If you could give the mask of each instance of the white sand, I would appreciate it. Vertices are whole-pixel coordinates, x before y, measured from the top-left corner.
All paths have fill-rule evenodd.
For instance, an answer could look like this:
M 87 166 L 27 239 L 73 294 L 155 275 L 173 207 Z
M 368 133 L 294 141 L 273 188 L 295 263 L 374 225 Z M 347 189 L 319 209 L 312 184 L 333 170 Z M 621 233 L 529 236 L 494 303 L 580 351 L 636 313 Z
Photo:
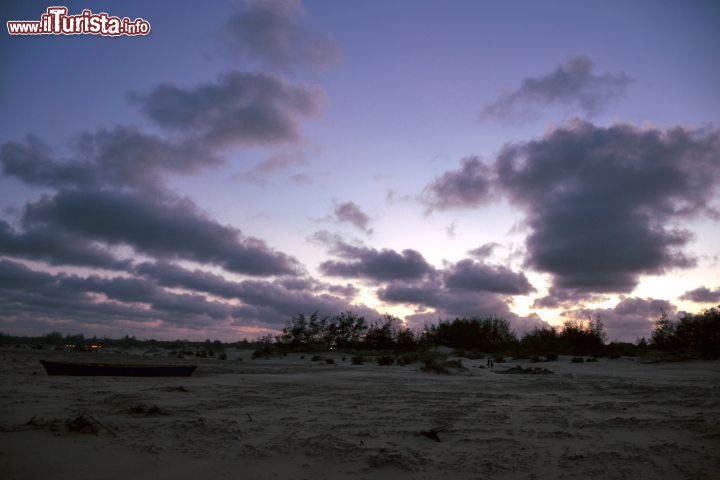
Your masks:
M 466 374 L 445 376 L 418 371 L 418 366 L 351 366 L 349 359 L 334 366 L 311 362 L 296 355 L 267 360 L 237 360 L 192 359 L 200 366 L 192 378 L 46 377 L 39 358 L 80 358 L 89 361 L 118 361 L 118 355 L 0 349 L 0 477 L 4 479 L 70 478 L 75 479 L 333 479 L 515 479 L 616 478 L 711 479 L 720 472 L 720 362 L 689 362 L 669 364 L 640 364 L 627 358 L 572 365 L 567 358 L 541 365 L 557 373 L 545 376 L 498 375 L 479 367 L 484 361 L 462 360 L 470 368 Z M 97 435 L 67 432 L 62 422 L 84 412 L 108 427 L 116 436 L 101 428 Z M 140 404 L 160 406 L 166 415 L 129 414 L 129 409 Z M 441 427 L 439 444 L 417 433 Z M 22 426 L 35 415 L 36 426 Z M 500 369 L 523 362 L 495 366 Z

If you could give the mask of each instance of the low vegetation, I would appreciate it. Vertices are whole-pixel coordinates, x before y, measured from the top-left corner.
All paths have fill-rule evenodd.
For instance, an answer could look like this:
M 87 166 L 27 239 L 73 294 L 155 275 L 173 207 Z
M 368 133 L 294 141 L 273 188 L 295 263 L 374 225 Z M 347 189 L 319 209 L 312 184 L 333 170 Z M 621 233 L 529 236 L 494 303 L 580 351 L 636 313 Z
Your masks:
M 409 329 L 399 318 L 388 315 L 369 323 L 365 318 L 349 311 L 331 317 L 322 317 L 317 312 L 308 317 L 301 313 L 290 319 L 278 336 L 267 335 L 255 341 L 244 340 L 232 343 L 223 343 L 218 340 L 199 342 L 180 340 L 173 341 L 141 340 L 127 336 L 120 339 L 86 338 L 82 335 L 63 335 L 57 332 L 37 337 L 19 337 L 0 333 L 0 345 L 42 349 L 47 348 L 61 349 L 71 347 L 82 350 L 95 351 L 99 348 L 122 350 L 133 348 L 155 353 L 165 348 L 181 358 L 192 356 L 227 359 L 226 348 L 253 349 L 252 359 L 298 352 L 313 353 L 312 361 L 324 361 L 329 364 L 331 359 L 324 357 L 328 352 L 339 351 L 350 353 L 351 363 L 356 366 L 370 361 L 382 365 L 405 365 L 419 363 L 429 370 L 443 370 L 447 355 L 438 358 L 438 347 L 448 347 L 456 357 L 491 360 L 495 363 L 503 363 L 506 356 L 535 363 L 557 361 L 560 355 L 571 355 L 573 362 L 595 361 L 597 357 L 646 356 L 667 359 L 720 358 L 720 306 L 696 314 L 684 313 L 674 322 L 663 312 L 656 322 L 651 338 L 633 342 L 608 342 L 600 317 L 583 321 L 566 321 L 561 327 L 537 329 L 518 337 L 506 319 L 490 316 L 444 320 L 418 331 Z

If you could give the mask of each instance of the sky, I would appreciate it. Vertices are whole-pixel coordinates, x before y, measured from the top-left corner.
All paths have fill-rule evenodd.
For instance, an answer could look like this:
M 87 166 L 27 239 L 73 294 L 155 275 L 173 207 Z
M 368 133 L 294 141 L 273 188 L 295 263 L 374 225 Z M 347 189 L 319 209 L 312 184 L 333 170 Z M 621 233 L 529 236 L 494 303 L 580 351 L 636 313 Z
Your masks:
M 664 311 L 672 317 L 720 304 L 720 67 L 720 6 L 714 1 L 386 1 L 274 0 L 186 2 L 66 2 L 70 15 L 86 10 L 148 20 L 152 30 L 148 36 L 0 36 L 0 331 L 16 334 L 59 332 L 104 336 L 238 340 L 276 332 L 296 313 L 333 315 L 350 309 L 371 321 L 385 314 L 397 315 L 411 328 L 459 316 L 501 316 L 518 332 L 599 316 L 611 340 L 633 341 L 651 334 L 654 320 Z M 2 20 L 38 20 L 49 4 L 31 1 L 1 3 Z

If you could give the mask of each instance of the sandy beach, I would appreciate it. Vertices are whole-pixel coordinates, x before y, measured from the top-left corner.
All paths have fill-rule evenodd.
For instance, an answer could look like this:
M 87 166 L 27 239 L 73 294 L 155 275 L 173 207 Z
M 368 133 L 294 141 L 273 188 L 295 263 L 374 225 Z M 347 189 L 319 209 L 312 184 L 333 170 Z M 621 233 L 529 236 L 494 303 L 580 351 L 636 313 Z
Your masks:
M 366 479 L 401 478 L 491 479 L 594 478 L 622 479 L 645 478 L 711 478 L 720 468 L 720 362 L 641 364 L 632 359 L 600 360 L 596 363 L 572 364 L 566 356 L 555 362 L 542 363 L 555 375 L 500 375 L 480 367 L 485 361 L 462 359 L 468 370 L 446 375 L 420 372 L 417 365 L 400 366 L 356 365 L 334 353 L 336 365 L 310 361 L 310 355 L 251 360 L 249 351 L 231 352 L 229 360 L 201 359 L 183 360 L 102 353 L 94 354 L 7 349 L 0 354 L 0 469 L 6 479 L 50 478 L 99 479 L 231 478 Z M 47 377 L 39 362 L 40 358 L 157 362 L 193 362 L 200 365 L 193 377 L 181 378 Z M 89 433 L 67 431 L 66 422 L 82 415 L 92 419 Z M 510 361 L 495 367 L 499 371 L 525 361 Z M 439 442 L 419 433 L 436 431 Z

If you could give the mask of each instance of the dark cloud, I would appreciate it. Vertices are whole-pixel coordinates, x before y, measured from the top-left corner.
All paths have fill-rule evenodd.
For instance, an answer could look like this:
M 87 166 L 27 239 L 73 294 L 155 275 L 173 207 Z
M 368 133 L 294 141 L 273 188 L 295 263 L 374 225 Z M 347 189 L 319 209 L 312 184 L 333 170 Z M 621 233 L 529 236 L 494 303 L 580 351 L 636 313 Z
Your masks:
M 157 325 L 159 321 L 163 328 L 178 328 L 201 329 L 209 325 L 245 318 L 255 313 L 255 309 L 225 303 L 208 301 L 204 296 L 195 294 L 173 293 L 159 287 L 154 283 L 140 278 L 90 276 L 85 278 L 73 275 L 55 274 L 33 270 L 22 264 L 5 259 L 0 259 L 0 320 L 7 325 L 19 319 L 33 319 L 48 330 L 59 325 L 74 325 L 82 331 L 89 325 L 99 325 L 108 328 L 136 325 Z
M 0 149 L 0 159 L 5 175 L 13 176 L 30 185 L 47 186 L 60 189 L 109 186 L 114 188 L 127 187 L 137 187 L 147 189 L 156 189 L 162 185 L 162 176 L 168 173 L 191 174 L 205 167 L 218 165 L 222 162 L 198 144 L 190 141 L 174 142 L 144 133 L 135 127 L 119 126 L 109 130 L 101 129 L 95 132 L 82 134 L 71 147 L 68 158 L 60 158 L 35 137 L 30 136 L 23 142 L 6 142 Z
M 468 259 L 464 259 L 445 270 L 445 284 L 448 288 L 473 291 L 482 291 L 515 295 L 527 294 L 535 290 L 526 277 L 522 272 L 517 273 L 504 266 L 493 266 Z
M 343 285 L 327 284 L 326 289 L 332 294 L 337 295 L 348 300 L 351 300 L 357 296 L 360 292 L 358 288 L 348 282 L 347 284 Z
M 356 203 L 349 201 L 350 202 L 345 202 L 337 206 L 334 211 L 336 221 L 349 223 L 368 234 L 372 233 L 372 229 L 369 228 L 370 218 Z
M 517 331 L 522 332 L 547 324 L 535 316 L 525 318 L 517 315 L 510 310 L 509 295 L 523 295 L 535 290 L 523 274 L 514 272 L 503 266 L 493 266 L 466 259 L 454 264 L 447 265 L 444 270 L 436 272 L 437 274 L 416 280 L 404 281 L 392 281 L 377 290 L 377 296 L 382 302 L 407 305 L 416 307 L 416 313 L 407 317 L 416 323 L 435 321 L 441 318 L 453 318 L 461 316 L 498 316 L 508 319 Z
M 14 256 L 32 260 L 44 261 L 52 265 L 68 265 L 94 267 L 103 269 L 124 270 L 130 266 L 131 261 L 117 259 L 111 252 L 92 241 L 81 236 L 41 229 L 33 229 L 23 232 L 15 232 L 8 223 L 0 220 L 0 255 Z
M 322 95 L 318 89 L 291 85 L 276 77 L 262 73 L 229 72 L 219 76 L 217 82 L 204 84 L 191 88 L 185 88 L 167 83 L 159 85 L 148 94 L 132 93 L 129 99 L 139 104 L 143 112 L 160 126 L 200 137 L 204 143 L 213 146 L 236 145 L 262 145 L 296 141 L 299 137 L 299 119 L 317 113 Z
M 528 265 L 537 270 L 553 274 L 553 287 L 590 292 L 630 292 L 636 285 L 641 274 L 660 274 L 669 269 L 693 266 L 694 260 L 681 250 L 692 237 L 689 231 L 672 228 L 673 222 L 708 210 L 710 201 L 719 184 L 720 172 L 720 131 L 694 131 L 679 127 L 667 130 L 639 129 L 626 125 L 598 127 L 586 122 L 574 122 L 570 126 L 552 131 L 541 140 L 505 146 L 495 161 L 499 186 L 512 201 L 526 210 L 530 234 L 527 238 Z
M 98 184 L 96 164 L 90 162 L 74 161 L 60 161 L 54 157 L 50 148 L 42 143 L 36 136 L 28 135 L 24 142 L 8 141 L 0 147 L 0 160 L 5 175 L 15 177 L 27 184 L 32 185 L 48 186 L 56 188 L 70 186 L 86 186 Z
M 680 299 L 692 301 L 698 303 L 720 303 L 720 287 L 716 287 L 715 289 L 712 289 L 702 286 L 687 292 L 682 295 Z
M 417 312 L 406 318 L 417 326 L 443 319 L 449 319 L 458 317 L 487 316 L 498 316 L 509 320 L 516 332 L 525 332 L 548 324 L 535 315 L 527 317 L 520 317 L 511 311 L 506 297 L 490 291 L 474 291 L 462 288 L 452 288 L 435 279 L 412 283 L 406 282 L 393 282 L 386 286 L 377 290 L 377 295 L 380 300 L 387 303 L 402 304 L 415 307 Z M 428 308 L 434 311 L 424 310 Z
M 662 312 L 670 314 L 676 311 L 676 307 L 666 300 L 648 298 L 628 297 L 621 299 L 615 307 L 604 309 L 578 309 L 564 312 L 563 316 L 568 319 L 585 320 L 597 317 L 603 322 L 609 340 L 634 341 L 639 338 L 650 338 L 655 322 Z
M 253 326 L 276 329 L 297 313 L 310 313 L 317 311 L 329 315 L 350 309 L 371 319 L 378 316 L 377 312 L 361 305 L 352 305 L 342 298 L 323 293 L 313 294 L 303 290 L 293 290 L 274 282 L 254 281 L 231 282 L 221 276 L 198 270 L 190 270 L 168 263 L 143 263 L 134 270 L 134 276 L 107 277 L 92 275 L 85 277 L 63 274 L 55 274 L 31 269 L 20 263 L 0 258 L 0 321 L 4 327 L 23 324 L 26 331 L 30 324 L 39 332 L 62 328 L 73 328 L 81 332 L 95 331 L 112 332 L 121 335 L 137 330 L 158 332 L 165 331 L 165 336 L 181 331 L 200 332 L 212 331 L 225 336 L 231 328 Z
M 24 216 L 24 224 L 29 228 L 34 227 L 82 236 L 90 240 L 103 242 L 113 245 L 129 245 L 139 253 L 162 258 L 180 258 L 219 265 L 229 271 L 253 275 L 271 275 L 294 274 L 301 268 L 296 260 L 282 253 L 272 250 L 262 240 L 243 236 L 238 229 L 217 223 L 200 211 L 190 199 L 172 197 L 167 195 L 97 190 L 61 191 L 53 196 L 45 196 L 38 201 L 27 205 Z
M 582 290 L 561 288 L 551 286 L 546 296 L 535 299 L 531 308 L 570 308 L 573 306 L 580 306 L 585 303 L 594 302 L 601 302 L 607 300 L 607 296 L 593 293 Z
M 624 73 L 597 75 L 593 73 L 594 65 L 590 59 L 582 56 L 577 56 L 556 67 L 553 71 L 543 76 L 525 78 L 519 88 L 502 96 L 497 101 L 483 108 L 483 116 L 502 119 L 515 119 L 530 115 L 537 109 L 550 105 L 560 105 L 574 107 L 589 115 L 595 115 L 605 108 L 608 103 L 622 96 L 626 88 L 633 80 Z
M 166 174 L 189 174 L 196 173 L 202 169 L 220 165 L 222 161 L 210 153 L 206 147 L 192 140 L 172 141 L 148 134 L 135 127 L 119 126 L 109 130 L 102 129 L 81 135 L 75 145 L 78 154 L 85 158 L 93 158 L 98 170 L 98 176 L 104 184 L 115 188 L 125 186 L 154 187 L 162 183 L 162 177 Z
M 230 19 L 225 28 L 225 33 L 234 52 L 238 55 L 260 61 L 267 66 L 288 69 L 300 66 L 325 66 L 337 60 L 340 52 L 332 41 L 299 22 L 305 12 L 300 0 L 247 0 L 238 4 L 238 11 Z
M 501 245 L 495 242 L 489 242 L 469 251 L 468 253 L 479 260 L 483 260 L 491 256 L 496 249 Z
M 240 300 L 246 305 L 257 309 L 258 319 L 268 324 L 283 324 L 292 316 L 298 313 L 311 313 L 317 310 L 328 315 L 351 309 L 369 315 L 378 315 L 373 311 L 360 305 L 351 305 L 345 299 L 319 292 L 322 290 L 333 290 L 330 286 L 325 285 L 310 279 L 280 279 L 273 282 L 247 280 L 239 282 L 228 281 L 221 276 L 199 270 L 189 270 L 176 265 L 165 263 L 144 263 L 137 267 L 137 273 L 156 280 L 162 286 L 189 289 L 203 292 L 230 300 Z
M 319 267 L 321 272 L 326 275 L 347 278 L 361 278 L 374 281 L 410 280 L 416 280 L 434 274 L 435 270 L 418 251 L 406 249 L 401 252 L 389 249 L 378 250 L 359 245 L 353 245 L 345 242 L 338 236 L 323 231 L 315 234 L 313 239 L 327 245 L 333 255 L 343 258 L 343 262 L 330 260 L 322 262 Z
M 432 181 L 424 190 L 421 196 L 421 200 L 427 207 L 429 212 L 435 209 L 443 210 L 458 208 L 470 208 L 479 206 L 489 201 L 492 197 L 492 186 L 493 182 L 492 169 L 480 161 L 479 157 L 468 157 L 461 160 L 461 169 L 449 171 Z
M 378 281 L 385 281 L 407 279 L 416 279 L 432 273 L 433 269 L 419 252 L 408 248 L 400 252 L 389 249 L 379 250 L 368 248 L 358 252 L 357 256 L 351 261 L 334 261 L 330 260 L 322 262 L 320 266 L 321 272 L 326 275 L 347 278 L 363 278 Z
M 384 302 L 411 305 L 419 305 L 435 309 L 438 315 L 447 316 L 494 315 L 507 316 L 511 314 L 506 301 L 502 297 L 491 292 L 475 292 L 464 289 L 454 289 L 444 288 L 440 282 L 434 281 L 425 281 L 416 283 L 398 282 L 392 283 L 385 287 L 378 290 L 378 298 Z

